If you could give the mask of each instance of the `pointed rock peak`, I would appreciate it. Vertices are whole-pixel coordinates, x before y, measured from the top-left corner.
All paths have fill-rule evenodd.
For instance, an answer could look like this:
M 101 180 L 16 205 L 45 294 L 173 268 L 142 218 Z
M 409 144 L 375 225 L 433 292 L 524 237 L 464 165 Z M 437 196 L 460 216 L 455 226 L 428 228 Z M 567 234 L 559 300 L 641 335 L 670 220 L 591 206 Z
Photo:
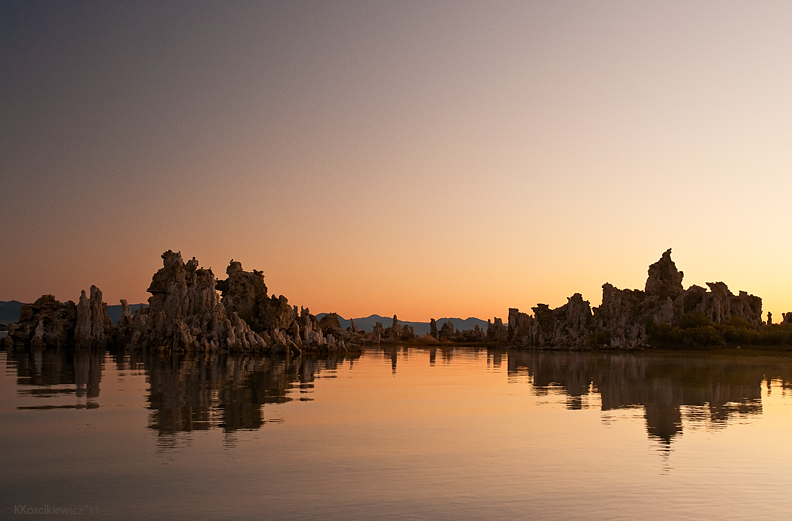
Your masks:
M 648 295 L 656 295 L 662 297 L 675 297 L 683 292 L 682 280 L 684 275 L 682 271 L 677 270 L 676 266 L 671 257 L 671 249 L 668 249 L 655 264 L 650 265 L 645 290 Z

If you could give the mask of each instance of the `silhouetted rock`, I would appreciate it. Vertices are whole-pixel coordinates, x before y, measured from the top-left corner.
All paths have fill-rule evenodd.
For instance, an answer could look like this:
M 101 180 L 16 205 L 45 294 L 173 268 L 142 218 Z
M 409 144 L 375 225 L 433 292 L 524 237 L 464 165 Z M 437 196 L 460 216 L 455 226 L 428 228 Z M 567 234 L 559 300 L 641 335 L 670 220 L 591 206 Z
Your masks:
M 450 321 L 446 321 L 448 322 L 443 323 L 438 333 L 439 336 L 439 340 L 443 340 L 447 341 L 453 336 L 454 332 L 454 326 Z
M 531 330 L 534 319 L 530 314 L 520 312 L 518 308 L 510 308 L 508 322 L 508 337 L 514 344 L 525 346 L 532 344 L 532 335 Z
M 527 330 L 527 334 L 520 338 L 520 343 L 525 345 L 524 336 L 528 336 L 528 343 L 541 347 L 546 346 L 573 347 L 586 347 L 590 344 L 592 315 L 590 306 L 588 301 L 584 301 L 581 294 L 577 293 L 568 298 L 568 303 L 552 311 L 546 304 L 538 304 L 537 307 L 532 308 L 535 314 L 532 320 L 527 317 L 522 318 L 517 310 L 513 318 L 515 325 L 519 319 L 523 325 L 523 331 Z
M 255 270 L 248 272 L 244 271 L 240 262 L 231 260 L 226 270 L 227 280 L 216 280 L 216 289 L 221 291 L 221 298 L 224 306 L 228 312 L 237 312 L 238 316 L 242 319 L 255 331 L 260 333 L 265 330 L 262 320 L 266 312 L 266 308 L 269 300 L 263 274 L 261 271 Z
M 180 253 L 169 250 L 162 255 L 164 265 L 153 277 L 148 291 L 152 293 L 145 317 L 131 340 L 134 345 L 149 347 L 162 347 L 180 351 L 263 350 L 269 347 L 267 342 L 249 327 L 236 311 L 228 312 L 215 289 L 215 279 L 210 269 L 198 268 L 198 262 L 194 259 L 184 263 Z M 285 341 L 279 344 L 283 347 L 289 346 Z
M 76 323 L 76 307 L 73 301 L 62 303 L 56 300 L 53 295 L 44 295 L 31 304 L 25 304 L 20 307 L 20 316 L 19 321 L 8 326 L 8 334 L 5 340 L 6 346 L 14 348 L 27 348 L 31 347 L 42 348 L 47 346 L 64 347 L 69 345 L 73 342 Z
M 633 348 L 648 345 L 650 328 L 678 326 L 687 316 L 701 315 L 715 324 L 725 324 L 736 318 L 756 327 L 761 325 L 762 299 L 742 291 L 734 296 L 723 282 L 707 283 L 710 290 L 694 285 L 686 290 L 682 287 L 683 272 L 677 270 L 669 248 L 658 261 L 649 267 L 645 290 L 621 290 L 608 283 L 603 285 L 602 304 L 592 310 L 580 294 L 573 295 L 565 306 L 552 310 L 542 303 L 533 308 L 534 316 L 521 313 L 516 309 L 510 309 L 508 337 L 512 344 L 523 346 L 583 347 L 587 345 L 604 345 L 621 348 Z
M 74 338 L 76 347 L 91 348 L 105 348 L 113 333 L 113 325 L 107 313 L 107 304 L 103 302 L 101 290 L 92 285 L 90 289 L 90 299 L 83 290 L 76 308 L 76 320 Z
M 645 287 L 645 291 L 647 295 L 656 295 L 662 298 L 667 297 L 675 297 L 683 291 L 682 281 L 683 277 L 683 272 L 677 270 L 675 263 L 671 259 L 671 249 L 668 249 L 657 262 L 651 265 L 648 270 L 648 276 Z
M 323 332 L 331 329 L 336 330 L 340 330 L 341 328 L 338 315 L 335 313 L 326 313 L 319 321 L 319 325 Z
M 380 344 L 382 340 L 384 329 L 381 322 L 376 322 L 374 327 L 370 336 L 371 343 Z
M 493 322 L 488 319 L 488 326 L 486 334 L 487 340 L 498 343 L 502 342 L 506 340 L 508 336 L 508 327 L 503 325 L 502 319 L 496 317 Z

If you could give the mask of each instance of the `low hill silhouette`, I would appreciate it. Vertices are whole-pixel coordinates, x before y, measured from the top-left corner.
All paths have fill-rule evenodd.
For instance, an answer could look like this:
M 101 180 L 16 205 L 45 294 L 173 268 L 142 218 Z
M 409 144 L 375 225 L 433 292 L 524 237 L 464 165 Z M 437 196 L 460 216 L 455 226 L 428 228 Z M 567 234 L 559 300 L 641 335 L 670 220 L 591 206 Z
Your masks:
M 436 320 L 438 328 L 445 322 L 450 321 L 453 325 L 455 330 L 472 330 L 477 325 L 486 331 L 487 325 L 487 321 L 472 317 L 468 317 L 467 319 L 443 317 Z M 381 316 L 377 314 L 373 314 L 367 317 L 354 317 L 355 326 L 367 332 L 371 332 L 376 322 L 380 322 L 385 327 L 389 327 L 392 323 L 392 316 Z M 430 330 L 430 322 L 420 322 L 406 321 L 398 320 L 401 325 L 408 325 L 413 327 L 416 335 L 421 336 L 429 334 Z M 343 318 L 339 314 L 339 322 L 341 327 L 345 329 L 351 325 L 350 319 Z M 327 313 L 319 313 L 316 318 L 320 320 Z

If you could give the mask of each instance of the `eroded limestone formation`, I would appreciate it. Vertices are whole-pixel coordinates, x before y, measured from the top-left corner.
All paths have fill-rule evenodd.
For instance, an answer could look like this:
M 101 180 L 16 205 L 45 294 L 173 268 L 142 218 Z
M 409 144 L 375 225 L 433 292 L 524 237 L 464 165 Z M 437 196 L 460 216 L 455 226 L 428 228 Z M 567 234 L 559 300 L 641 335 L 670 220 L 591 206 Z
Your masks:
M 90 298 L 88 298 L 85 291 L 83 290 L 76 308 L 76 317 L 74 337 L 76 347 L 88 347 L 105 348 L 113 334 L 113 327 L 112 322 L 107 313 L 107 304 L 102 301 L 102 292 L 93 284 L 90 289 Z
M 645 292 L 649 295 L 656 295 L 662 298 L 669 297 L 674 298 L 683 292 L 682 280 L 684 275 L 681 271 L 677 270 L 676 266 L 671 257 L 671 249 L 663 253 L 660 259 L 649 267 L 647 281 L 645 287 Z
M 19 349 L 29 347 L 39 348 L 48 347 L 64 347 L 70 345 L 74 339 L 76 320 L 76 306 L 72 300 L 62 303 L 55 299 L 53 295 L 44 295 L 31 304 L 21 305 L 19 321 L 8 326 L 8 336 L 4 339 L 7 347 Z
M 169 250 L 162 255 L 163 267 L 154 274 L 148 290 L 151 294 L 148 308 L 137 312 L 141 315 L 138 327 L 134 329 L 130 343 L 132 347 L 157 348 L 181 351 L 210 351 L 227 350 L 231 351 L 268 350 L 271 344 L 251 329 L 236 311 L 228 311 L 221 301 L 215 287 L 215 280 L 211 269 L 198 268 L 198 263 L 194 258 L 184 263 L 180 253 Z
M 649 330 L 653 325 L 677 325 L 687 316 L 699 314 L 716 324 L 724 324 L 736 317 L 753 326 L 762 325 L 762 302 L 760 298 L 741 291 L 735 296 L 723 282 L 706 283 L 710 291 L 694 284 L 686 290 L 682 287 L 683 273 L 676 268 L 669 249 L 649 268 L 645 290 L 619 289 L 608 283 L 603 284 L 602 304 L 592 310 L 580 294 L 574 294 L 563 307 L 552 310 L 543 303 L 533 308 L 534 316 L 519 312 L 515 307 L 509 310 L 509 341 L 514 345 L 528 346 L 591 347 L 605 343 L 612 347 L 633 348 L 647 345 Z
M 23 306 L 17 323 L 9 325 L 4 344 L 9 347 L 75 346 L 81 348 L 103 348 L 109 345 L 144 350 L 200 351 L 243 351 L 300 353 L 305 350 L 316 352 L 346 352 L 367 344 L 411 342 L 416 339 L 414 329 L 394 316 L 389 328 L 378 322 L 371 333 L 365 333 L 353 324 L 343 330 L 338 314 L 328 313 L 319 320 L 306 309 L 290 305 L 286 297 L 269 295 L 262 271 L 244 271 L 240 262 L 232 260 L 226 270 L 227 279 L 216 280 L 211 269 L 200 268 L 195 258 L 184 263 L 180 253 L 169 250 L 162 255 L 163 265 L 152 277 L 148 306 L 132 314 L 126 301 L 122 299 L 122 315 L 115 327 L 111 324 L 100 289 L 92 285 L 89 295 L 83 291 L 77 305 L 70 301 L 61 304 L 51 295 L 44 295 L 33 304 Z M 487 329 L 456 330 L 450 320 L 439 326 L 433 318 L 430 323 L 430 336 L 440 342 L 491 343 L 525 346 L 582 348 L 603 345 L 621 348 L 632 348 L 646 345 L 650 335 L 663 328 L 675 328 L 694 317 L 712 330 L 712 324 L 756 328 L 762 326 L 762 300 L 741 290 L 735 296 L 723 282 L 707 282 L 708 289 L 693 284 L 686 291 L 682 285 L 683 273 L 676 268 L 669 249 L 649 269 L 644 290 L 619 289 L 608 283 L 603 285 L 602 305 L 594 308 L 577 292 L 562 306 L 553 310 L 544 303 L 532 308 L 533 316 L 510 308 L 507 326 L 498 318 L 488 321 Z M 792 323 L 792 312 L 783 315 L 783 323 Z M 768 312 L 768 325 L 773 320 Z

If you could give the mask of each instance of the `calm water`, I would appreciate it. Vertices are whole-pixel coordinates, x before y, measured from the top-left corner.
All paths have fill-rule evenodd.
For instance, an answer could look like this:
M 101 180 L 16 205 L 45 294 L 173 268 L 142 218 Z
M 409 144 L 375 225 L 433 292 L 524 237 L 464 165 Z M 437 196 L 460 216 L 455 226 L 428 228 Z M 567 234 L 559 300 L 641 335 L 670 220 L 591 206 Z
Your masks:
M 113 519 L 371 519 L 782 519 L 792 511 L 792 359 L 779 357 L 678 354 L 603 354 L 499 351 L 464 348 L 441 350 L 397 348 L 366 351 L 362 356 L 291 360 L 233 356 L 171 358 L 48 351 L 34 355 L 0 354 L 4 370 L 0 379 L 1 435 L 0 518 L 14 517 L 15 507 L 86 507 L 83 515 Z

